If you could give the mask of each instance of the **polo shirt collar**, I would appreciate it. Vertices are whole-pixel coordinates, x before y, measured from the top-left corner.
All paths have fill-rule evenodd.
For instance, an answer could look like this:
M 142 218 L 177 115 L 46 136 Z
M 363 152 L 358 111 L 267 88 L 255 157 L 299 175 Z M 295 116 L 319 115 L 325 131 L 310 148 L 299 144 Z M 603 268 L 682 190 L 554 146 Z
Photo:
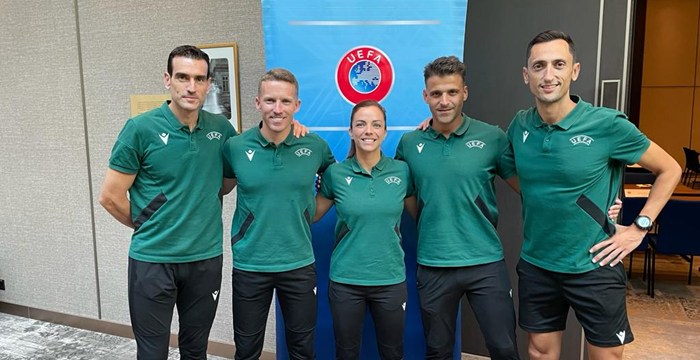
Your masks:
M 353 155 L 351 159 L 350 159 L 353 172 L 362 174 L 366 173 L 365 169 L 360 165 L 357 159 L 357 155 Z M 389 161 L 387 157 L 382 154 L 379 161 L 373 168 L 373 169 L 377 169 L 378 171 L 382 171 Z
M 567 130 L 575 123 L 583 109 L 585 105 L 578 95 L 570 95 L 570 99 L 576 103 L 575 107 L 561 120 L 555 124 L 551 125 L 557 127 L 563 130 Z M 537 119 L 539 122 L 535 126 L 539 128 L 548 125 L 541 117 L 537 112 L 535 107 L 535 111 L 537 114 Z
M 466 114 L 462 113 L 462 123 L 455 131 L 450 134 L 456 136 L 461 136 L 465 134 L 470 126 L 472 121 L 470 117 L 466 116 Z M 432 138 L 437 138 L 443 134 L 436 131 L 432 128 L 433 121 L 431 118 L 430 123 L 430 128 L 426 131 Z
M 184 128 L 189 130 L 188 126 L 183 124 L 177 119 L 175 115 L 169 107 L 171 100 L 166 100 L 161 106 L 161 110 L 169 124 L 174 128 L 179 130 Z M 200 109 L 198 113 L 198 120 L 195 129 L 202 129 L 203 127 L 201 119 L 202 119 L 202 110 Z
M 274 143 L 268 140 L 262 135 L 261 130 L 263 124 L 261 120 L 259 124 L 255 129 L 256 139 L 259 143 L 263 147 Z M 289 133 L 285 139 L 280 143 L 288 146 L 293 145 L 296 140 L 299 140 L 294 136 L 293 125 Z

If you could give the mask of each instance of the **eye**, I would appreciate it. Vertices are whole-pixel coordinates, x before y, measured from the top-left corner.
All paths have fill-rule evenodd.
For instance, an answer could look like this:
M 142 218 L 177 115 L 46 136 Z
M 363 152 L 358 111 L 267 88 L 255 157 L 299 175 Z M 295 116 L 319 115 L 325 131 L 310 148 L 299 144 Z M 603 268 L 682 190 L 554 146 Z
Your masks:
M 450 90 L 449 93 L 450 96 L 456 96 L 459 92 L 458 90 L 454 89 L 452 90 Z
M 436 91 L 435 92 L 431 92 L 430 95 L 430 96 L 434 98 L 438 98 L 441 97 L 441 93 Z
M 376 122 L 374 123 L 373 124 L 373 128 L 378 129 L 382 128 L 382 124 L 380 122 Z
M 195 79 L 195 80 L 198 85 L 202 85 L 206 83 L 207 79 L 207 77 L 205 76 L 197 76 Z

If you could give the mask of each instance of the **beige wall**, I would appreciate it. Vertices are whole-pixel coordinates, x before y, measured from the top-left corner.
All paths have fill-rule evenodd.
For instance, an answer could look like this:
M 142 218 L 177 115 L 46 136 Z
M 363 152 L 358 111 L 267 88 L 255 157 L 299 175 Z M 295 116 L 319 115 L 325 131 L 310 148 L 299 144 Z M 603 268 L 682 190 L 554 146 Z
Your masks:
M 700 148 L 700 78 L 697 73 L 700 69 L 698 35 L 700 0 L 648 0 L 647 7 L 640 115 L 640 129 L 672 155 L 681 164 L 685 163 L 682 147 Z
M 0 0 L 1 62 L 0 110 L 5 127 L 0 144 L 0 225 L 0 278 L 5 279 L 7 291 L 0 291 L 0 302 L 4 302 L 125 324 L 129 323 L 126 289 L 127 252 L 130 232 L 110 217 L 97 203 L 98 192 L 103 179 L 111 147 L 118 132 L 129 115 L 129 94 L 164 93 L 162 77 L 169 51 L 177 45 L 237 42 L 239 47 L 239 71 L 243 126 L 247 128 L 260 119 L 253 104 L 258 78 L 265 69 L 260 0 L 228 1 L 138 1 L 34 0 L 22 1 Z M 225 261 L 221 301 L 211 340 L 232 343 L 230 271 L 231 263 L 228 236 L 235 195 L 225 199 Z M 274 327 L 269 325 L 266 349 L 274 349 Z

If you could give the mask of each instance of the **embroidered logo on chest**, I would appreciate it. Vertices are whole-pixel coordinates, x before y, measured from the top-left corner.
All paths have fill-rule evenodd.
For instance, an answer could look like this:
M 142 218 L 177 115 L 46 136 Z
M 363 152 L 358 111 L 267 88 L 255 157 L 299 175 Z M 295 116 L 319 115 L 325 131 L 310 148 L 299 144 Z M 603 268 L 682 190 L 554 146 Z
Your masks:
M 348 185 L 350 185 L 353 179 L 352 177 L 348 176 L 346 178 L 345 176 L 345 181 L 346 181 Z
M 311 156 L 312 152 L 310 149 L 306 148 L 300 148 L 295 151 L 295 155 L 299 157 L 304 156 Z
M 575 146 L 581 144 L 583 144 L 587 146 L 590 146 L 591 142 L 595 140 L 590 137 L 586 135 L 577 135 L 575 136 L 570 138 L 569 141 Z
M 222 135 L 221 133 L 215 131 L 211 131 L 206 135 L 209 140 L 213 140 L 215 139 L 220 140 Z
M 419 154 L 423 152 L 422 151 L 424 147 L 424 143 L 420 143 L 416 145 L 417 150 Z
M 158 135 L 162 141 L 165 145 L 167 145 L 169 137 L 169 134 L 167 133 L 162 133 Z
M 394 184 L 398 185 L 400 184 L 402 180 L 399 178 L 395 176 L 390 176 L 384 179 L 384 181 L 388 184 Z
M 522 137 L 522 141 L 524 144 L 527 139 L 529 135 L 529 132 L 527 131 L 523 131 Z
M 254 157 L 255 151 L 251 149 L 250 149 L 245 152 L 247 157 L 249 161 L 252 161 L 253 157 Z
M 471 140 L 465 143 L 465 144 L 468 148 L 472 148 L 476 147 L 480 149 L 484 149 L 482 148 L 486 145 L 483 141 L 477 140 Z

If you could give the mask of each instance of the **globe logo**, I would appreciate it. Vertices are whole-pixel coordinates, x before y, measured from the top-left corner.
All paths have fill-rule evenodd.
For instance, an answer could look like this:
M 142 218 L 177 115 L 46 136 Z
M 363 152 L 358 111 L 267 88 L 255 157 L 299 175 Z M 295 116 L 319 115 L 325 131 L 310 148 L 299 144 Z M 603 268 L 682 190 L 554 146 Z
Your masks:
M 371 99 L 377 101 L 381 101 L 390 93 L 393 86 L 395 76 L 393 67 L 389 58 L 382 50 L 376 47 L 368 45 L 362 45 L 347 50 L 340 58 L 335 73 L 335 77 L 337 88 L 340 94 L 345 100 L 354 105 L 361 101 Z
M 358 61 L 350 70 L 349 77 L 351 85 L 355 91 L 363 94 L 367 94 L 375 90 L 381 82 L 381 73 L 378 66 L 374 62 L 367 60 L 363 61 Z

